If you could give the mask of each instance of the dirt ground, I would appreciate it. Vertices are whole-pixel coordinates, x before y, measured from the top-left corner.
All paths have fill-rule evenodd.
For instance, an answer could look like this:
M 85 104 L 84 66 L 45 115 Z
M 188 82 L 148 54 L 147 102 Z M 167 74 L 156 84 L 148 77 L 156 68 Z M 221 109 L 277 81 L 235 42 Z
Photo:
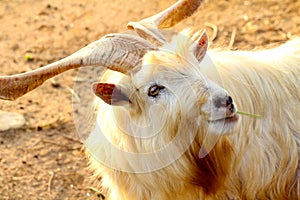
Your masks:
M 27 123 L 22 128 L 0 132 L 0 200 L 35 199 L 102 199 L 96 188 L 97 184 L 89 181 L 90 174 L 80 139 L 75 128 L 72 117 L 72 96 L 71 91 L 77 71 L 73 70 L 46 82 L 43 86 L 23 97 L 13 102 L 0 100 L 0 110 L 24 114 Z M 166 1 L 154 0 L 114 0 L 110 1 L 100 0 L 83 0 L 79 1 L 71 0 L 0 0 L 0 75 L 8 75 L 27 71 L 43 66 L 66 56 L 109 33 L 125 31 L 127 22 L 135 21 L 156 13 L 172 4 L 175 0 Z M 258 48 L 274 46 L 300 34 L 300 0 L 230 0 L 224 1 L 212 0 L 206 2 L 195 15 L 176 26 L 174 30 L 178 31 L 186 27 L 192 27 L 200 30 L 205 28 L 212 40 L 211 47 L 221 46 L 225 48 L 250 50 Z M 31 62 L 24 59 L 26 54 L 30 54 L 32 58 Z M 212 26 L 217 27 L 217 35 L 213 35 Z

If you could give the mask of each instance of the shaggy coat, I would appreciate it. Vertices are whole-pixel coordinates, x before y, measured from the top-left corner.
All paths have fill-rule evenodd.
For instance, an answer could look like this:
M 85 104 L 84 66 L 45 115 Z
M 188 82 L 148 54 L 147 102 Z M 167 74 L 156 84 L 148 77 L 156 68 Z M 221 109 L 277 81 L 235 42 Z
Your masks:
M 117 83 L 130 95 L 130 101 L 117 106 L 108 105 L 97 98 L 96 103 L 99 110 L 96 127 L 87 140 L 85 145 L 91 161 L 90 165 L 97 180 L 101 179 L 100 186 L 109 199 L 128 200 L 173 199 L 250 199 L 298 199 L 300 195 L 300 171 L 299 167 L 300 143 L 300 39 L 296 38 L 277 48 L 253 52 L 208 50 L 199 64 L 190 50 L 194 37 L 185 31 L 163 46 L 160 51 L 150 51 L 143 58 L 143 63 L 140 70 L 127 76 L 111 71 L 107 72 L 102 81 Z M 224 88 L 233 99 L 240 110 L 262 115 L 258 118 L 240 115 L 238 123 L 227 133 L 212 133 L 202 109 L 215 89 Z M 170 143 L 174 143 L 173 148 L 169 151 L 147 159 L 129 159 L 124 152 L 143 153 L 151 153 L 163 148 Z M 154 83 L 165 86 L 158 98 L 149 98 L 147 94 L 148 88 Z M 202 157 L 198 154 L 206 147 L 207 155 Z M 158 163 L 168 163 L 161 167 Z

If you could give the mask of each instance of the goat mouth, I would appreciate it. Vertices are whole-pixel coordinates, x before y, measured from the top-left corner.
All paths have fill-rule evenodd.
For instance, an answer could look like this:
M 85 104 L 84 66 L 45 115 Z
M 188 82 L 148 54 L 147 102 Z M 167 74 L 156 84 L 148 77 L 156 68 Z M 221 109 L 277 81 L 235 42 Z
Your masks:
M 214 120 L 208 120 L 209 130 L 211 133 L 218 134 L 228 134 L 233 132 L 237 126 L 236 127 L 237 122 L 238 124 L 239 118 L 238 114 L 235 113 L 235 114 L 222 118 Z
M 213 120 L 208 120 L 209 123 L 217 123 L 221 122 L 226 123 L 230 123 L 237 122 L 239 120 L 239 116 L 237 114 L 233 114 L 235 115 L 228 116 L 224 118 Z

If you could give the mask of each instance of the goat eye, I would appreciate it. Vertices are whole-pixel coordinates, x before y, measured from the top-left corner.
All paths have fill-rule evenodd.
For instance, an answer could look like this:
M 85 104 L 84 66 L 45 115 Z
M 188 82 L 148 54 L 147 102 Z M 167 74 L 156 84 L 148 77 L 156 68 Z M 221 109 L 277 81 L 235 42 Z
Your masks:
M 164 89 L 166 87 L 158 85 L 154 85 L 150 87 L 148 91 L 148 96 L 155 97 L 159 95 L 160 90 Z

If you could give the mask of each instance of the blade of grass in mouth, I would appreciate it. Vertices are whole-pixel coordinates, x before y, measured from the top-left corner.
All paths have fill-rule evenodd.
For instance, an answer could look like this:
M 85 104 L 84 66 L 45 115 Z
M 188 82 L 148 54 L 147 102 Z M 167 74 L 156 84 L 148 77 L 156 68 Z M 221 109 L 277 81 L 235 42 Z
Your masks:
M 237 111 L 237 114 L 243 115 L 256 118 L 260 118 L 263 116 L 256 114 L 250 113 L 242 111 Z

